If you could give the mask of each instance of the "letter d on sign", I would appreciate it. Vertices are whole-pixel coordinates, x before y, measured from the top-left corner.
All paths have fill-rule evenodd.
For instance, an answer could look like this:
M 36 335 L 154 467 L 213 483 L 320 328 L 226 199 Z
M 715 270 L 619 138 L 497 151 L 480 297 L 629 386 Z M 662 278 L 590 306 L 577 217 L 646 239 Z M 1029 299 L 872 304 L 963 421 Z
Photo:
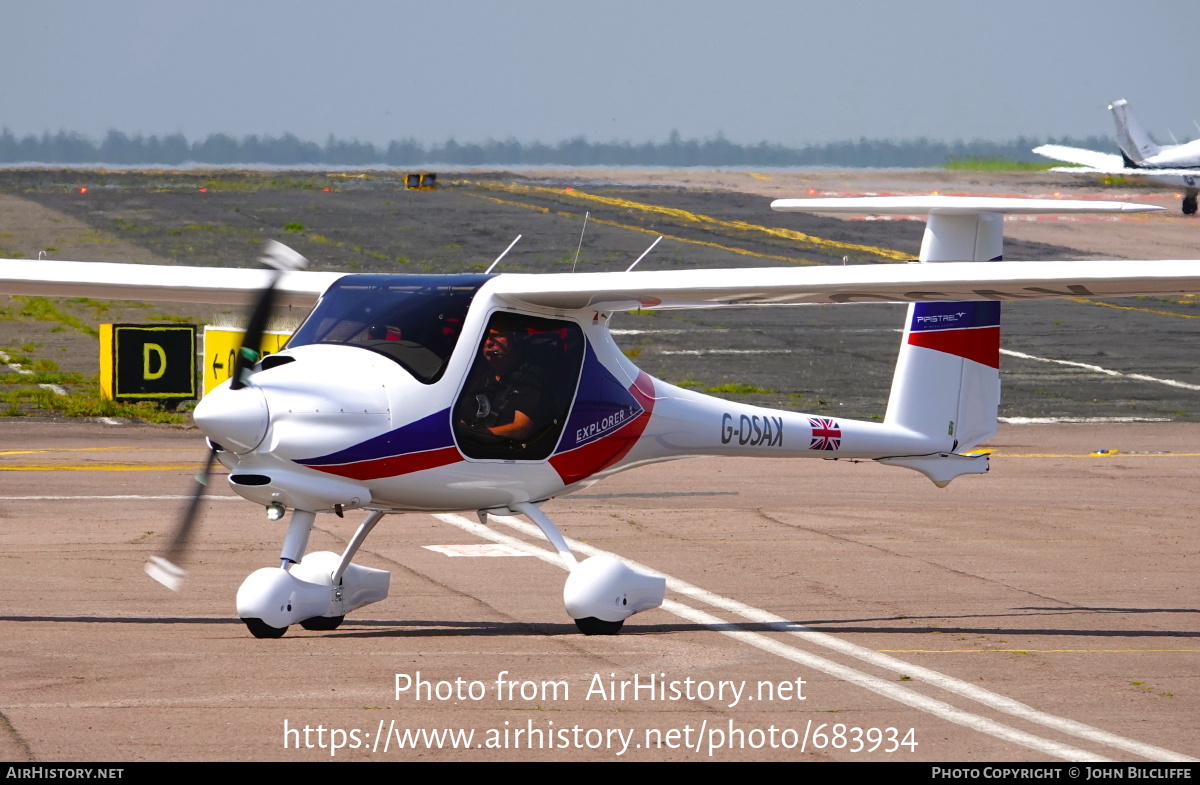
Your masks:
M 164 374 L 167 366 L 166 353 L 162 346 L 158 344 L 148 342 L 143 345 L 143 380 L 153 380 L 161 378 Z M 157 356 L 157 361 L 158 367 L 156 371 L 151 371 L 152 363 L 152 354 Z

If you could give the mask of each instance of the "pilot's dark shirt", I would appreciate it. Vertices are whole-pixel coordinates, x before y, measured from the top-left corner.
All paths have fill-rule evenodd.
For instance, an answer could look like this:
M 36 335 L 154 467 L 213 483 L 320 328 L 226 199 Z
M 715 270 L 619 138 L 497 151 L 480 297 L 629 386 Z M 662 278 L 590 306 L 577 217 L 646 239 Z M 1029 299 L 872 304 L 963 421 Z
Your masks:
M 539 369 L 526 366 L 514 370 L 498 381 L 489 368 L 485 368 L 486 373 L 477 386 L 472 386 L 468 395 L 464 397 L 462 402 L 467 409 L 474 403 L 475 411 L 466 413 L 465 421 L 474 425 L 488 427 L 512 424 L 517 411 L 522 412 L 532 420 L 536 430 L 538 417 L 538 407 L 544 386 L 544 380 Z

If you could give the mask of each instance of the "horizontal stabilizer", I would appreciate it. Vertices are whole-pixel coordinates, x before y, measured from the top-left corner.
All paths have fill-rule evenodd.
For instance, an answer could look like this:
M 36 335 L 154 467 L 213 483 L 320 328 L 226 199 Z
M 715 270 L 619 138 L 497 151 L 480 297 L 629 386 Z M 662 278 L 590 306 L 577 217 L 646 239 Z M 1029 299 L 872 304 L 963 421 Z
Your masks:
M 878 215 L 954 215 L 1011 214 L 1125 213 L 1160 211 L 1161 207 L 1130 203 L 1105 201 L 927 195 L 914 196 L 838 198 L 820 199 L 781 199 L 771 202 L 772 209 L 778 211 L 831 212 Z

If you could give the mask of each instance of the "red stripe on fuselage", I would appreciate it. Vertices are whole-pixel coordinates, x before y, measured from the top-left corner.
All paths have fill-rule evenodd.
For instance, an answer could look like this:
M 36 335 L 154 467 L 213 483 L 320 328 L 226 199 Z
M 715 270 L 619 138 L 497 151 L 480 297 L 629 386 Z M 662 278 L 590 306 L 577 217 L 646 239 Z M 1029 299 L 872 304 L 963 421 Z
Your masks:
M 359 480 L 369 480 L 392 477 L 447 465 L 461 460 L 461 455 L 455 446 L 347 464 L 324 466 L 310 466 L 309 468 L 336 475 Z
M 1000 346 L 1000 326 L 979 328 L 921 331 L 909 332 L 908 344 L 942 352 L 965 358 L 993 368 L 999 368 Z
M 548 461 L 567 485 L 583 480 L 617 463 L 633 448 L 649 423 L 654 404 L 653 392 L 654 388 L 653 381 L 646 372 L 639 372 L 639 376 L 629 390 L 644 411 L 630 422 L 614 433 L 570 451 L 552 456 Z

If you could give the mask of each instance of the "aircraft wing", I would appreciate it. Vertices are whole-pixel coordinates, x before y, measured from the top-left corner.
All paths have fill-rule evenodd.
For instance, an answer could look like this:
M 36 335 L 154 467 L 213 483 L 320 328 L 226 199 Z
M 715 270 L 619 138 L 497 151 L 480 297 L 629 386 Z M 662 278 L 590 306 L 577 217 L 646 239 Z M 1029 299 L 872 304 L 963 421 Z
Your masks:
M 247 304 L 255 302 L 260 291 L 267 285 L 272 273 L 266 269 L 198 267 L 66 261 L 0 259 L 0 294 L 139 300 L 222 304 Z M 311 306 L 328 287 L 344 274 L 335 272 L 293 271 L 283 274 L 277 286 L 277 301 L 280 305 Z
M 1132 168 L 1126 166 L 1121 156 L 1077 148 L 1054 145 L 1044 145 L 1033 149 L 1032 152 L 1057 160 L 1078 164 L 1071 167 L 1054 167 L 1049 171 L 1072 173 L 1089 173 L 1131 176 L 1200 176 L 1200 170 L 1194 168 L 1188 169 L 1184 168 L 1178 169 L 1153 167 L 1149 166 Z
M 1048 144 L 1034 148 L 1031 152 L 1053 159 L 1091 168 L 1100 171 L 1115 169 L 1119 170 L 1125 168 L 1124 161 L 1120 155 L 1105 153 L 1072 147 Z M 1057 168 L 1053 171 L 1080 171 L 1077 169 Z
M 552 274 L 502 274 L 488 285 L 491 292 L 509 303 L 564 310 L 589 309 L 604 311 L 863 302 L 911 302 L 929 300 L 1008 300 L 1169 295 L 1200 292 L 1200 261 L 1119 261 L 963 262 L 779 268 L 714 269 L 609 273 Z
M 604 311 L 865 302 L 907 302 L 927 300 L 1016 300 L 1073 297 L 1157 296 L 1200 292 L 1200 261 L 1118 261 L 1004 262 L 965 262 L 778 268 L 711 269 L 564 274 L 502 274 L 488 284 L 490 291 L 511 304 L 566 310 L 581 309 Z M 271 273 L 255 269 L 22 260 L 0 260 L 0 294 L 231 304 L 252 303 Z M 342 272 L 285 272 L 278 287 L 280 304 L 310 306 Z

